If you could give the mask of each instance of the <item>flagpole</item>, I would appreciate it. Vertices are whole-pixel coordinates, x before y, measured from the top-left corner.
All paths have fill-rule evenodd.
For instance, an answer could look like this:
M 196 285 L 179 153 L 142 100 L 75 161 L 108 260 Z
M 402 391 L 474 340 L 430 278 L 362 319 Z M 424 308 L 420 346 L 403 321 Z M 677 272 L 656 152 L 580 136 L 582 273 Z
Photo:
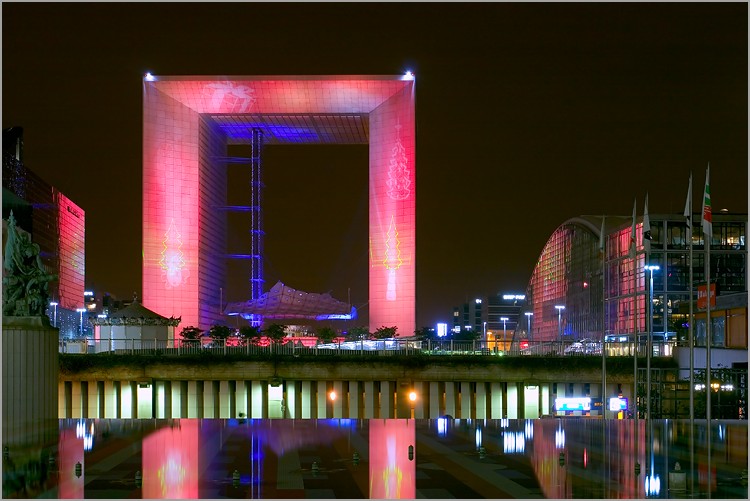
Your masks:
M 631 255 L 633 262 L 633 291 L 634 333 L 633 344 L 634 374 L 633 403 L 634 401 L 634 445 L 636 465 L 639 469 L 639 464 L 638 460 L 639 456 L 638 423 L 637 390 L 637 374 L 638 370 L 637 357 L 638 346 L 637 327 L 637 281 L 636 277 L 637 271 L 637 243 L 635 230 L 636 204 L 636 200 L 634 200 L 631 231 Z M 638 475 L 635 475 L 636 497 L 638 490 Z
M 644 303 L 645 309 L 645 314 L 649 316 L 645 319 L 647 334 L 647 352 L 646 356 L 647 366 L 647 390 L 646 415 L 649 420 L 651 419 L 651 367 L 652 343 L 652 331 L 651 327 L 653 316 L 651 309 L 651 299 L 653 279 L 653 270 L 650 270 L 649 293 Z M 644 207 L 644 216 L 642 226 L 642 242 L 645 250 L 644 259 L 644 280 L 646 266 L 650 266 L 649 260 L 650 254 L 650 223 L 648 215 L 648 194 L 647 192 Z
M 602 221 L 600 235 L 600 253 L 602 261 L 602 389 L 601 393 L 602 397 L 602 417 L 606 420 L 607 404 L 606 381 L 606 249 L 605 222 L 606 216 L 602 216 Z
M 711 406 L 711 310 L 710 265 L 710 251 L 712 235 L 712 224 L 711 207 L 709 179 L 710 163 L 706 173 L 706 180 L 704 194 L 702 222 L 704 237 L 705 260 L 704 265 L 707 291 L 706 312 L 706 381 L 705 385 L 706 393 L 706 403 L 707 407 L 706 412 L 707 425 L 710 432 Z
M 690 371 L 689 376 L 689 415 L 691 422 L 691 427 L 694 416 L 694 340 L 693 295 L 693 230 L 692 183 L 692 171 L 689 180 L 689 188 L 684 215 L 687 219 L 688 230 L 689 248 L 689 315 L 688 324 L 689 330 L 688 334 Z

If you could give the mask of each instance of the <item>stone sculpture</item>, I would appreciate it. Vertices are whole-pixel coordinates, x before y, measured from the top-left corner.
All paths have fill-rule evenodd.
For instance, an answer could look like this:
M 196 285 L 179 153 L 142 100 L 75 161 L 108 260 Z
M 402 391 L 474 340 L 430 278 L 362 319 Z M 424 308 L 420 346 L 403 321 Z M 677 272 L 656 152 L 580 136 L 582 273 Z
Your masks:
M 48 290 L 49 282 L 56 279 L 56 275 L 47 272 L 41 260 L 39 245 L 31 241 L 29 233 L 17 231 L 15 219 L 11 210 L 8 221 L 7 240 L 4 252 L 3 301 L 3 316 L 44 316 L 48 300 Z

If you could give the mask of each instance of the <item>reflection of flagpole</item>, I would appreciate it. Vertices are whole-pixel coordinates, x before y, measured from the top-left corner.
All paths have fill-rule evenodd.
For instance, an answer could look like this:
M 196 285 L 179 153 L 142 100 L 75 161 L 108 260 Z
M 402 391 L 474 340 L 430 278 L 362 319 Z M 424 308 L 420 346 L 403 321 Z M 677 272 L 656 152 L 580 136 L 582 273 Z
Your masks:
M 710 163 L 707 168 L 703 202 L 702 219 L 702 223 L 704 235 L 704 247 L 706 252 L 706 256 L 704 264 L 707 290 L 706 297 L 706 379 L 705 387 L 706 393 L 706 422 L 707 450 L 708 454 L 707 463 L 707 498 L 711 499 L 711 487 L 712 483 L 711 472 L 711 344 L 712 340 L 711 329 L 711 306 L 710 251 L 712 236 L 712 216 L 709 179 L 710 167 Z

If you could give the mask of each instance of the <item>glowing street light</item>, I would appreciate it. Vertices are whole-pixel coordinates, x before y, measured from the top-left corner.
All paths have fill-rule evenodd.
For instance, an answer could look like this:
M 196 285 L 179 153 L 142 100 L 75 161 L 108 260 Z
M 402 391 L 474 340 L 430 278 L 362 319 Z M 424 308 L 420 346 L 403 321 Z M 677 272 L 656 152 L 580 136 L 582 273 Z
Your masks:
M 561 318 L 561 311 L 565 309 L 565 305 L 556 305 L 555 307 L 558 311 L 558 336 L 561 341 L 562 339 Z
M 532 335 L 530 325 L 532 315 L 533 317 L 533 312 L 525 312 L 525 314 L 527 318 L 527 336 L 530 342 L 532 339 Z
M 503 323 L 503 350 L 505 353 L 507 347 L 506 342 L 506 322 L 510 319 L 507 317 L 500 317 L 500 319 Z
M 48 303 L 54 308 L 53 325 L 55 327 L 57 327 L 57 310 L 58 302 L 53 301 L 53 302 Z
M 329 397 L 331 401 L 335 401 L 337 397 L 337 395 L 335 391 L 331 391 L 329 394 Z

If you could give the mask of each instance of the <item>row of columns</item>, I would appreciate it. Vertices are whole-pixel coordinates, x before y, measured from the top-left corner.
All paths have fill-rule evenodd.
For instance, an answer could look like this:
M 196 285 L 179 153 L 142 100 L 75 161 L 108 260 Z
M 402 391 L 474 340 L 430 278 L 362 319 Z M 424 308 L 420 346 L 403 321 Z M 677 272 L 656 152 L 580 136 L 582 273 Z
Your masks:
M 388 418 L 432 419 L 447 416 L 457 419 L 532 419 L 553 413 L 554 398 L 560 396 L 584 396 L 585 387 L 593 391 L 597 386 L 578 383 L 539 383 L 531 384 L 519 382 L 361 381 L 285 381 L 276 386 L 260 380 L 210 380 L 204 381 L 157 380 L 149 381 L 61 381 L 59 385 L 59 418 L 264 418 L 310 419 L 339 418 L 367 419 Z

